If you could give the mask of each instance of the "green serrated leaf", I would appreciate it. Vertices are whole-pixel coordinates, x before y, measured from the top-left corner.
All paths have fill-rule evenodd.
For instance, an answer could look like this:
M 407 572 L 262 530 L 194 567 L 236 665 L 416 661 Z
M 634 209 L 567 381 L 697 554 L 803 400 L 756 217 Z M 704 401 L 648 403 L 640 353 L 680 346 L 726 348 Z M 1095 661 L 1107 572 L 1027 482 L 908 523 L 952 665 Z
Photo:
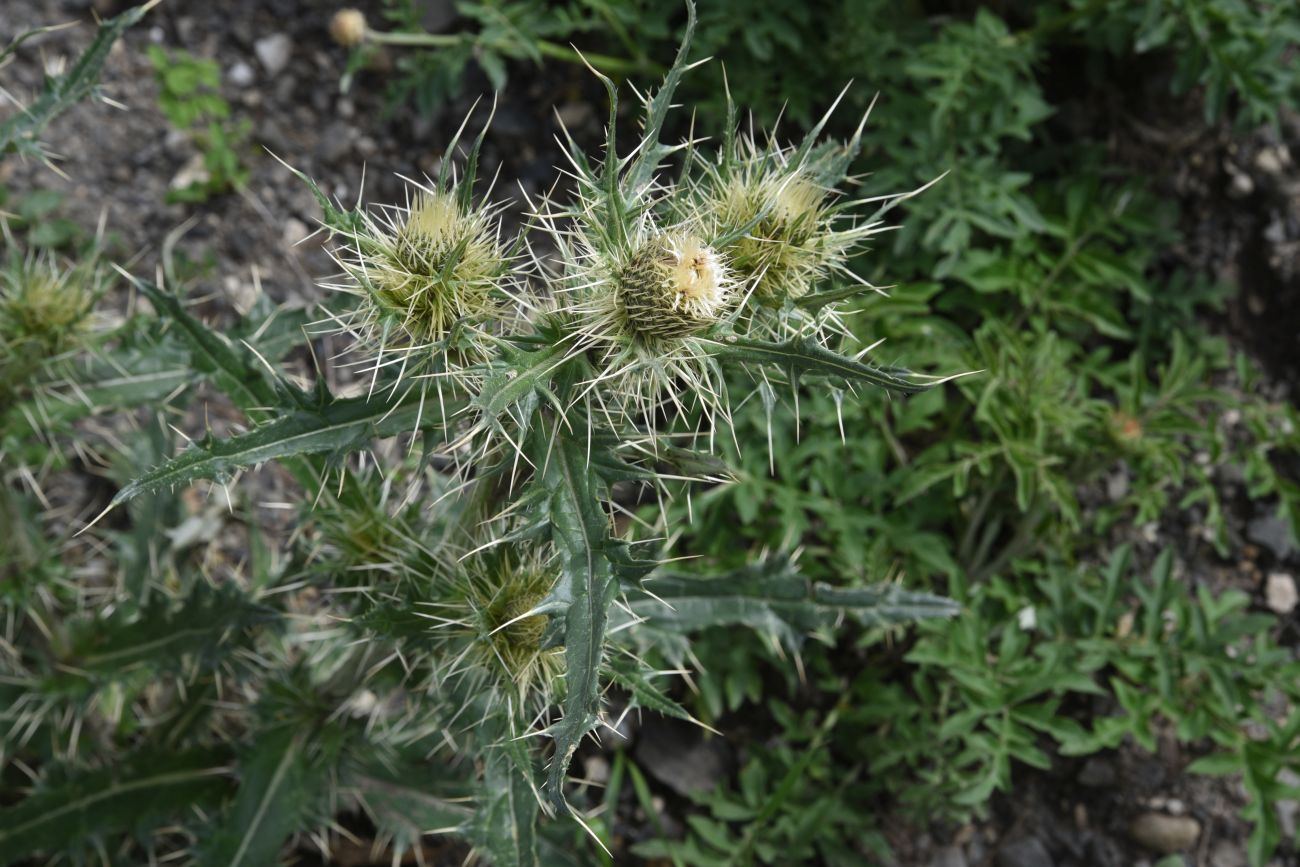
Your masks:
M 871 366 L 823 348 L 812 341 L 794 339 L 780 343 L 733 337 L 711 344 L 714 354 L 721 358 L 742 362 L 773 366 L 786 371 L 791 377 L 816 376 L 828 377 L 853 383 L 859 382 L 906 394 L 924 391 L 940 383 L 942 379 L 917 374 L 902 368 Z
M 585 446 L 564 436 L 558 422 L 551 430 L 533 437 L 536 465 L 542 468 L 538 480 L 546 494 L 553 541 L 561 557 L 561 577 L 545 604 L 564 611 L 565 679 L 564 717 L 548 729 L 556 746 L 548 772 L 546 787 L 551 801 L 562 814 L 568 812 L 562 789 L 568 766 L 582 739 L 595 727 L 599 707 L 601 662 L 610 601 L 617 587 L 606 552 L 610 523 L 602 502 L 603 488 L 586 458 Z
M 643 668 L 632 660 L 625 658 L 613 658 L 607 664 L 607 668 L 613 681 L 629 692 L 636 706 L 667 716 L 689 721 L 693 719 L 688 711 L 649 681 Z
M 788 558 L 774 557 L 722 576 L 706 577 L 657 573 L 645 582 L 650 595 L 630 601 L 631 616 L 641 619 L 650 628 L 687 632 L 717 626 L 742 625 L 778 636 L 788 644 L 797 645 L 809 632 L 835 622 L 839 617 L 850 616 L 870 627 L 894 625 L 922 619 L 954 616 L 960 609 L 955 602 L 931 594 L 906 591 L 894 584 L 865 588 L 834 588 L 808 581 Z
M 308 755 L 308 733 L 286 726 L 273 731 L 259 733 L 257 741 L 238 766 L 240 785 L 234 802 L 211 832 L 203 835 L 196 858 L 198 867 L 259 867 L 276 864 L 284 842 L 299 829 L 311 806 L 318 800 L 327 770 L 318 759 Z
M 536 833 L 538 814 L 538 802 L 527 782 L 516 770 L 508 757 L 500 750 L 492 750 L 488 755 L 484 777 L 483 793 L 470 834 L 475 843 L 487 853 L 496 867 L 539 867 Z
M 424 393 L 418 389 L 411 389 L 395 402 L 390 403 L 378 398 L 361 397 L 328 401 L 318 410 L 301 409 L 264 424 L 248 433 L 222 440 L 207 440 L 195 444 L 175 458 L 143 474 L 119 491 L 113 501 L 115 505 L 143 493 L 172 488 L 197 480 L 224 478 L 240 468 L 257 465 L 272 460 L 325 453 L 341 453 L 362 448 L 373 439 L 418 431 L 441 430 L 445 425 L 443 410 L 451 419 L 462 406 L 444 407 L 427 406 Z
M 146 752 L 126 757 L 107 769 L 83 773 L 67 781 L 48 787 L 40 787 L 23 801 L 0 810 L 0 856 L 6 864 L 40 852 L 49 854 L 71 851 L 112 834 L 127 832 L 145 832 L 182 816 L 189 809 L 216 804 L 227 789 L 230 769 L 221 750 L 211 749 L 161 753 Z
M 0 123 L 0 154 L 16 152 L 39 157 L 45 156 L 38 138 L 49 123 L 62 112 L 93 93 L 99 81 L 103 66 L 113 46 L 126 30 L 142 18 L 147 9 L 143 6 L 137 6 L 101 23 L 94 39 L 67 73 L 56 76 L 47 76 L 45 88 L 41 95 L 29 106 Z M 32 34 L 26 34 L 17 39 L 4 51 L 7 56 L 23 39 Z
M 177 666 L 185 659 L 197 659 L 211 666 L 218 661 L 219 651 L 239 633 L 258 626 L 277 622 L 281 616 L 279 612 L 255 602 L 231 583 L 216 587 L 200 579 L 191 595 L 178 605 L 172 600 L 157 595 L 138 616 L 132 616 L 126 607 L 117 608 L 110 615 L 80 624 L 72 641 L 68 657 L 61 662 L 64 669 L 98 677 L 117 678 L 140 666 L 159 667 Z

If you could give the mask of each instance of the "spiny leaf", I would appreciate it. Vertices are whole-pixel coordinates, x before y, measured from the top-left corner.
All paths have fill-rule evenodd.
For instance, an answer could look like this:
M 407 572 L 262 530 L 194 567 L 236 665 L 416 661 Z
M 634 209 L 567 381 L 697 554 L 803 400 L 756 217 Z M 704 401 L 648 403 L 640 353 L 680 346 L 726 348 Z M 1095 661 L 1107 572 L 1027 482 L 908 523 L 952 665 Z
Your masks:
M 628 191 L 638 192 L 650 182 L 661 161 L 679 146 L 666 146 L 661 143 L 662 128 L 672 104 L 673 97 L 682 77 L 689 67 L 688 56 L 696 24 L 696 12 L 694 0 L 687 0 L 687 19 L 676 58 L 665 76 L 663 83 L 646 106 L 644 126 L 642 133 L 644 144 L 623 178 Z
M 960 609 L 956 602 L 930 594 L 906 591 L 894 584 L 865 588 L 836 588 L 808 581 L 788 558 L 773 557 L 722 576 L 705 577 L 676 574 L 658 574 L 646 581 L 647 590 L 655 595 L 630 601 L 631 615 L 643 620 L 647 627 L 683 633 L 712 627 L 741 625 L 779 636 L 786 644 L 795 645 L 811 630 L 830 624 L 846 614 L 871 627 L 900 624 L 920 619 L 954 616 Z
M 364 237 L 364 217 L 359 210 L 343 210 L 336 206 L 320 188 L 313 179 L 301 171 L 280 160 L 283 165 L 296 177 L 307 185 L 310 191 L 322 208 L 324 226 L 332 231 L 352 237 Z
M 137 754 L 116 762 L 112 768 L 84 773 L 60 784 L 43 787 L 19 803 L 0 810 L 0 857 L 7 864 L 38 852 L 52 853 L 70 851 L 110 835 L 126 832 L 148 832 L 156 826 L 181 817 L 182 811 L 216 803 L 227 789 L 229 768 L 222 753 L 216 749 Z
M 807 339 L 794 339 L 780 343 L 733 337 L 729 337 L 723 341 L 712 344 L 715 355 L 721 358 L 773 366 L 784 370 L 793 377 L 805 375 L 830 377 L 851 382 L 861 382 L 902 393 L 918 393 L 941 383 L 946 379 L 917 374 L 902 368 L 872 366 L 828 350 Z
M 216 663 L 219 651 L 239 632 L 280 619 L 281 613 L 255 602 L 232 584 L 215 587 L 201 579 L 190 595 L 178 606 L 171 600 L 157 595 L 138 617 L 128 616 L 126 607 L 120 607 L 111 614 L 80 625 L 68 658 L 63 661 L 66 668 L 83 673 L 106 677 L 119 677 L 139 666 L 166 667 L 179 665 L 183 659 L 198 659 L 210 665 Z
M 486 419 L 494 420 L 532 394 L 544 388 L 564 360 L 565 348 L 561 345 L 553 345 L 536 351 L 518 351 L 508 352 L 508 363 L 488 375 L 480 392 L 474 399 L 475 406 Z
M 616 587 L 605 551 L 609 532 L 609 520 L 602 503 L 603 486 L 587 462 L 584 444 L 568 438 L 557 421 L 550 430 L 534 435 L 532 460 L 542 470 L 537 482 L 545 492 L 553 541 L 561 557 L 561 577 L 546 604 L 564 611 L 565 677 L 564 717 L 548 729 L 556 744 L 545 785 L 551 801 L 562 814 L 569 811 L 562 792 L 567 768 L 580 742 L 596 725 L 599 708 L 601 662 L 609 605 Z
M 202 479 L 227 478 L 234 470 L 274 460 L 314 454 L 347 452 L 363 447 L 372 439 L 420 430 L 429 431 L 444 428 L 442 409 L 426 405 L 425 397 L 419 389 L 412 389 L 393 404 L 377 398 L 361 397 L 327 401 L 321 408 L 297 410 L 244 434 L 222 440 L 208 439 L 195 444 L 175 458 L 143 474 L 118 492 L 112 503 L 118 504 L 142 493 L 155 491 Z M 448 419 L 461 409 L 458 405 L 449 408 Z
M 686 720 L 692 720 L 691 714 L 666 694 L 649 680 L 642 666 L 631 659 L 614 657 L 607 664 L 607 669 L 613 681 L 630 693 L 636 706 L 670 717 Z
M 327 768 L 308 754 L 308 733 L 285 725 L 275 730 L 259 732 L 256 744 L 239 765 L 240 786 L 235 800 L 214 831 L 204 835 L 196 861 L 199 867 L 259 867 L 277 863 L 280 850 L 287 839 L 300 828 L 310 808 L 319 799 Z
M 350 781 L 381 836 L 391 839 L 396 856 L 418 847 L 424 835 L 432 833 L 452 833 L 463 829 L 474 818 L 474 813 L 464 802 L 464 791 L 454 793 L 461 803 L 442 794 L 441 789 L 433 790 L 431 782 L 442 784 L 444 774 L 451 774 L 450 769 L 437 769 L 437 780 L 430 781 L 430 768 L 423 764 L 403 768 L 398 772 L 383 766 L 384 762 L 376 761 L 361 774 Z
M 143 5 L 128 10 L 100 24 L 95 38 L 66 74 L 55 76 L 47 76 L 44 90 L 34 103 L 0 124 L 0 154 L 16 152 L 44 158 L 44 152 L 38 138 L 47 125 L 59 114 L 93 93 L 98 83 L 102 68 L 112 47 L 125 31 L 143 16 L 149 6 Z M 5 53 L 6 55 L 24 37 L 20 37 Z
M 471 836 L 477 846 L 487 853 L 496 867 L 537 867 L 540 863 L 537 851 L 536 829 L 538 814 L 538 803 L 528 785 L 501 750 L 491 750 L 488 755 L 484 777 L 483 795 L 471 831 Z
M 267 372 L 247 349 L 235 347 L 218 332 L 193 317 L 184 307 L 180 298 L 148 282 L 128 276 L 137 289 L 142 292 L 160 314 L 176 323 L 184 340 L 190 347 L 191 361 L 197 370 L 211 376 L 218 387 L 255 420 L 264 417 L 278 402 L 276 389 L 266 378 Z

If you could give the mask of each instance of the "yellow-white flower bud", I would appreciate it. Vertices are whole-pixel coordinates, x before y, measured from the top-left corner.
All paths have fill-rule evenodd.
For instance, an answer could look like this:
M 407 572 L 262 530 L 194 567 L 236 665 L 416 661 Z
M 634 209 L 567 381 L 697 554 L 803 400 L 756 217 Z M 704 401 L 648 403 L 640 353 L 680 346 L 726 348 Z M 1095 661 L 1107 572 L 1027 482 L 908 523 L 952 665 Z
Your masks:
M 364 41 L 367 33 L 367 24 L 364 14 L 355 8 L 346 8 L 338 11 L 332 18 L 329 25 L 329 32 L 333 40 L 339 45 L 350 48 L 358 45 Z

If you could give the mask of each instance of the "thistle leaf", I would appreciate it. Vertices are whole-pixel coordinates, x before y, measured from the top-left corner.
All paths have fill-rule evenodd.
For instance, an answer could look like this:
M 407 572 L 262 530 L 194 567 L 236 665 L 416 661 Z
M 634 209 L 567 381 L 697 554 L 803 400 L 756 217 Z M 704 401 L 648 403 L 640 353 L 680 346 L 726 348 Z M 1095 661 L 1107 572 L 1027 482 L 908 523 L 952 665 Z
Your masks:
M 216 804 L 227 789 L 229 768 L 221 752 L 214 750 L 195 750 L 182 752 L 140 753 L 120 761 L 110 768 L 84 773 L 57 785 L 43 787 L 15 805 L 0 809 L 0 852 L 7 864 L 38 852 L 59 853 L 123 832 L 144 832 L 180 816 L 184 810 Z
M 210 376 L 218 387 L 255 420 L 262 418 L 278 403 L 276 389 L 266 378 L 268 372 L 257 362 L 250 350 L 235 347 L 218 331 L 209 327 L 191 315 L 185 308 L 180 298 L 151 283 L 128 276 L 133 284 L 150 302 L 159 313 L 176 324 L 184 341 L 190 347 L 190 360 L 196 370 Z
M 801 376 L 822 376 L 851 382 L 860 382 L 897 392 L 909 394 L 924 391 L 947 380 L 914 373 L 903 368 L 871 366 L 826 349 L 809 340 L 794 339 L 780 343 L 740 338 L 730 338 L 713 344 L 715 355 L 720 358 L 773 366 L 784 370 L 793 378 Z
M 373 439 L 419 430 L 426 431 L 443 429 L 444 423 L 440 410 L 425 405 L 424 394 L 413 388 L 394 403 L 367 397 L 327 400 L 317 409 L 298 409 L 244 434 L 222 440 L 208 439 L 198 442 L 175 458 L 143 474 L 118 492 L 112 503 L 118 504 L 140 494 L 174 487 L 201 479 L 219 479 L 227 477 L 237 469 L 275 460 L 324 453 L 343 453 L 361 448 Z M 447 413 L 450 418 L 458 410 L 458 406 Z
M 357 779 L 353 784 L 368 814 L 374 822 L 380 835 L 392 840 L 392 844 L 398 855 L 420 846 L 421 837 L 427 834 L 460 832 L 473 818 L 474 812 L 463 803 L 457 803 L 430 791 L 427 769 L 421 768 L 420 778 L 405 781 L 377 767 L 376 774 Z
M 147 6 L 137 6 L 101 23 L 94 39 L 67 73 L 55 76 L 47 76 L 44 91 L 31 105 L 0 123 L 0 155 L 15 152 L 44 159 L 45 155 L 39 137 L 46 127 L 56 116 L 93 93 L 98 84 L 102 69 L 112 47 L 127 29 L 141 19 L 147 10 Z M 14 41 L 0 57 L 9 54 L 29 33 Z
M 196 859 L 197 867 L 257 867 L 278 863 L 278 855 L 285 841 L 300 828 L 311 807 L 317 800 L 327 769 L 307 754 L 308 734 L 289 725 L 272 731 L 259 733 L 257 743 L 239 765 L 240 784 L 237 796 L 215 830 L 205 835 Z
M 836 588 L 808 581 L 788 558 L 772 557 L 725 575 L 710 577 L 659 573 L 646 581 L 647 589 L 655 595 L 630 601 L 630 615 L 643 621 L 645 627 L 673 632 L 690 632 L 716 626 L 743 626 L 774 635 L 790 646 L 796 646 L 807 633 L 848 616 L 870 627 L 894 625 L 922 619 L 954 616 L 959 610 L 958 603 L 932 594 L 906 591 L 893 583 L 866 588 Z
M 542 469 L 538 482 L 545 493 L 553 541 L 561 557 L 561 577 L 545 605 L 564 611 L 565 677 L 564 717 L 548 729 L 556 744 L 545 786 L 551 802 L 561 814 L 569 812 L 562 791 L 567 768 L 581 740 L 595 727 L 599 708 L 601 663 L 610 601 L 616 588 L 606 551 L 609 535 L 609 519 L 602 504 L 603 486 L 586 458 L 584 445 L 563 435 L 563 430 L 557 422 L 551 431 L 535 436 L 532 441 L 539 452 L 532 459 Z
M 629 692 L 636 706 L 667 716 L 689 721 L 693 719 L 688 711 L 649 681 L 641 665 L 627 658 L 612 658 L 607 664 L 607 669 L 613 681 Z
M 691 67 L 688 57 L 697 21 L 694 0 L 687 0 L 687 20 L 675 60 L 666 74 L 662 85 L 647 104 L 642 135 L 644 144 L 625 174 L 624 180 L 627 190 L 636 193 L 649 184 L 663 159 L 681 146 L 664 146 L 660 140 L 664 123 L 672 104 L 673 97 L 683 75 Z
M 487 759 L 484 777 L 484 791 L 471 831 L 471 837 L 477 846 L 487 853 L 496 867 L 537 867 L 540 863 L 537 851 L 536 827 L 538 816 L 538 803 L 526 780 L 518 773 L 509 759 L 501 750 L 492 750 Z
M 281 613 L 255 602 L 231 583 L 217 588 L 201 579 L 195 588 L 178 608 L 172 600 L 157 595 L 138 617 L 128 616 L 126 607 L 119 608 L 107 616 L 86 622 L 76 631 L 70 655 L 61 667 L 98 677 L 118 678 L 139 667 L 161 668 L 178 666 L 186 659 L 197 660 L 207 668 L 222 661 L 222 650 L 239 634 L 258 626 L 279 621 Z

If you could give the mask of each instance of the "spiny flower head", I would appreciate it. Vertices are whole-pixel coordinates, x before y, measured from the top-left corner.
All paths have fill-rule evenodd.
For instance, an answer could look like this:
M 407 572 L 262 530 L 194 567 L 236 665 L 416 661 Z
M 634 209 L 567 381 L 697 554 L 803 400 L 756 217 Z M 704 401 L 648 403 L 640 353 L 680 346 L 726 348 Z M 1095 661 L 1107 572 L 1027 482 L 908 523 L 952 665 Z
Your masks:
M 720 226 L 735 232 L 750 227 L 729 246 L 737 271 L 752 282 L 756 298 L 767 303 L 808 294 L 824 275 L 829 254 L 825 238 L 817 233 L 826 193 L 807 179 L 796 174 L 784 177 L 778 172 L 764 172 L 754 177 L 744 173 L 728 178 L 708 200 L 709 214 Z
M 492 332 L 511 314 L 510 295 L 514 280 L 512 255 L 501 241 L 497 207 L 472 204 L 458 187 L 441 183 L 432 187 L 412 184 L 406 207 L 389 207 L 361 215 L 357 231 L 344 234 L 348 242 L 333 252 L 345 278 L 326 287 L 360 297 L 360 303 L 353 312 L 334 318 L 339 328 L 355 335 L 363 347 L 375 353 L 375 370 L 397 361 L 421 371 L 442 367 L 454 371 L 480 361 L 485 355 L 484 335 Z
M 652 428 L 657 410 L 668 403 L 683 412 L 699 406 L 708 417 L 727 416 L 720 369 L 710 353 L 714 338 L 730 326 L 744 298 L 726 255 L 710 244 L 699 228 L 686 223 L 661 228 L 647 211 L 612 238 L 590 213 L 583 213 L 562 228 L 548 227 L 559 253 L 560 272 L 552 283 L 555 308 L 566 329 L 575 355 L 585 355 L 593 372 L 578 393 L 602 416 Z
M 629 332 L 647 340 L 680 338 L 708 329 L 721 319 L 734 295 L 730 269 L 719 254 L 694 235 L 665 233 L 649 239 L 617 270 L 613 283 L 624 322 Z
M 79 268 L 62 269 L 49 257 L 30 257 L 26 260 L 14 262 L 0 273 L 0 338 L 6 350 L 24 354 L 52 355 L 62 350 L 85 328 L 93 304 L 98 295 L 97 283 Z
M 93 330 L 92 309 L 107 285 L 97 260 L 92 256 L 76 267 L 62 267 L 53 257 L 31 255 L 24 257 L 13 255 L 0 272 L 0 404 L 30 385 L 31 375 L 56 358 L 88 344 Z
M 880 291 L 852 271 L 850 261 L 864 250 L 871 236 L 890 228 L 881 217 L 908 194 L 864 201 L 845 199 L 840 190 L 856 181 L 847 171 L 859 148 L 866 117 L 847 143 L 816 142 L 830 115 L 830 110 L 801 144 L 787 147 L 770 136 L 765 142 L 730 129 L 714 156 L 695 149 L 680 194 L 670 204 L 674 213 L 702 222 L 729 258 L 737 276 L 756 303 L 749 329 L 769 338 L 811 337 L 822 343 L 849 333 L 832 304 L 804 302 L 818 291 L 835 290 L 838 297 L 847 297 L 855 285 L 865 291 Z M 856 209 L 875 200 L 879 205 L 873 214 L 863 217 Z
M 559 573 L 553 557 L 541 550 L 523 550 L 516 546 L 503 546 L 472 555 L 459 562 L 455 575 L 434 590 L 441 600 L 421 605 L 427 615 L 438 623 L 433 636 L 440 646 L 435 658 L 444 662 L 435 679 L 437 683 L 461 687 L 467 697 L 486 698 L 485 713 L 504 705 L 517 713 L 538 714 L 554 701 L 554 691 L 561 683 L 564 670 L 564 648 L 542 646 L 550 615 L 538 610 L 554 586 Z

